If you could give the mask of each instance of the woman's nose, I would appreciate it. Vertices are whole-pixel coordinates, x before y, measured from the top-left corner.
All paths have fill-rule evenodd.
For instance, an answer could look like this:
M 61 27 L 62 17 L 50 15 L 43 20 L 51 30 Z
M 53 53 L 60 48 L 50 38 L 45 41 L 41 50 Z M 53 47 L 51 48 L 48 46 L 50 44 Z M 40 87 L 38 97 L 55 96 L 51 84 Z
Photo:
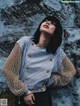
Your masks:
M 46 24 L 50 25 L 50 21 L 47 21 Z

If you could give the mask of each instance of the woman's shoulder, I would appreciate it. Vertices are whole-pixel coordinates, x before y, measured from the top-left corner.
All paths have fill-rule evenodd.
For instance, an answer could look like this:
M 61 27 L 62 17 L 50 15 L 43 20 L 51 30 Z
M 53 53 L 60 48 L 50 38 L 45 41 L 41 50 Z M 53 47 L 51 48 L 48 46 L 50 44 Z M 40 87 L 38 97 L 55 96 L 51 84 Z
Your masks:
M 24 36 L 22 37 L 16 41 L 19 42 L 26 42 L 27 41 L 28 42 L 29 41 L 31 37 L 29 36 Z
M 56 52 L 56 56 L 59 58 L 63 58 L 62 59 L 66 56 L 66 54 L 62 48 L 63 47 L 59 46 Z
M 31 38 L 30 40 L 31 36 L 25 36 L 21 37 L 20 39 L 18 39 L 16 43 L 18 43 L 19 44 L 21 48 L 25 45 L 29 43 L 31 40 Z

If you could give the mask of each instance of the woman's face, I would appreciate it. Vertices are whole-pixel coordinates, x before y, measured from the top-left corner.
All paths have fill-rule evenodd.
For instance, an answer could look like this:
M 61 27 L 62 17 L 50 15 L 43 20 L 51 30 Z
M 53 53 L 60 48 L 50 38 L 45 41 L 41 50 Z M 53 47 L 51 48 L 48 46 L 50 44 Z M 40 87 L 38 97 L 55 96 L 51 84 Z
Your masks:
M 40 29 L 41 35 L 40 36 L 39 43 L 42 45 L 46 46 L 49 42 L 56 28 L 55 25 L 55 24 L 56 23 L 46 20 L 41 24 Z
M 53 34 L 56 28 L 55 23 L 50 21 L 46 19 L 42 24 L 41 23 L 40 30 L 41 32 L 45 32 L 50 35 L 54 35 Z

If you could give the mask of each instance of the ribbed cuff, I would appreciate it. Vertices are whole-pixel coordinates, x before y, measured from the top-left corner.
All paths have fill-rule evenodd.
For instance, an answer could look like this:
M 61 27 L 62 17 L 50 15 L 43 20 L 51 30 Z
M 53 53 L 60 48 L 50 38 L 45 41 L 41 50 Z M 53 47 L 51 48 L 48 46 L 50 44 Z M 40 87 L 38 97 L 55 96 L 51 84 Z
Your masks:
M 25 90 L 23 95 L 24 95 L 28 94 L 29 90 L 27 86 L 26 85 L 26 90 Z

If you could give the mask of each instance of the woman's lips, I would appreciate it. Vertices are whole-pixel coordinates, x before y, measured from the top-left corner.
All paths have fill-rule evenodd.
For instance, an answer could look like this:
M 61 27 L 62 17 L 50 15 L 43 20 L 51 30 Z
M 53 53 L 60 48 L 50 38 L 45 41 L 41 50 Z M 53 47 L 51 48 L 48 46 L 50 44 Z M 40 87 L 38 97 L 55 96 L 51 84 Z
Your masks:
M 48 28 L 50 27 L 47 25 L 43 25 L 43 27 Z

